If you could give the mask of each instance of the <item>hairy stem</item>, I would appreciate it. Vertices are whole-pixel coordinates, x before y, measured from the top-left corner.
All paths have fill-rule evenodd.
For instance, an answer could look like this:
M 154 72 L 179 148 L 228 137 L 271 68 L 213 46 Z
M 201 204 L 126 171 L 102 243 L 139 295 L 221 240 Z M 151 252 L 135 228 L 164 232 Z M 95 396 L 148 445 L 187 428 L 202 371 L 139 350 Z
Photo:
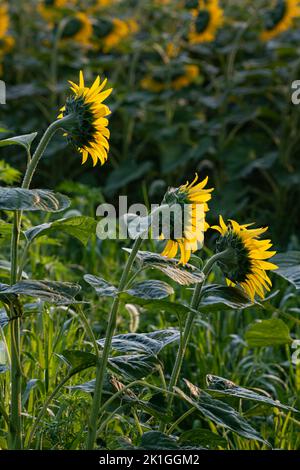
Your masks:
M 112 305 L 105 337 L 105 341 L 103 351 L 100 360 L 98 360 L 96 368 L 96 379 L 95 388 L 92 405 L 88 426 L 87 449 L 93 449 L 95 445 L 97 430 L 97 425 L 102 398 L 104 378 L 108 361 L 112 338 L 114 334 L 120 302 L 118 295 L 114 300 Z M 137 238 L 134 244 L 119 283 L 118 291 L 119 293 L 125 288 L 130 272 L 132 266 L 134 262 L 136 255 L 143 240 L 142 238 Z

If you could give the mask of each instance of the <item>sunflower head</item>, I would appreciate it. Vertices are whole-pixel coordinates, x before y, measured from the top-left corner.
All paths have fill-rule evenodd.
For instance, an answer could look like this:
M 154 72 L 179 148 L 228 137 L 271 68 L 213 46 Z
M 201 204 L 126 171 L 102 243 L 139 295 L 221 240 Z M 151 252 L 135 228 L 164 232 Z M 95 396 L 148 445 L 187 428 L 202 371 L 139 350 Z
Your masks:
M 185 264 L 189 261 L 191 254 L 199 249 L 203 242 L 204 231 L 209 227 L 205 220 L 205 215 L 208 210 L 207 202 L 211 199 L 211 192 L 214 190 L 205 188 L 209 178 L 205 178 L 202 182 L 198 182 L 198 174 L 191 183 L 188 182 L 178 188 L 169 188 L 164 198 L 163 203 L 179 210 L 182 216 L 181 218 L 174 216 L 175 212 L 171 212 L 170 225 L 171 226 L 167 237 L 163 226 L 162 225 L 161 239 L 168 239 L 165 248 L 161 254 L 170 258 L 175 258 L 179 248 L 180 252 L 180 263 Z M 180 230 L 180 237 L 176 233 L 176 229 L 179 219 L 181 225 Z
M 216 250 L 218 253 L 225 252 L 225 256 L 218 261 L 227 279 L 228 284 L 233 285 L 238 285 L 243 288 L 253 301 L 257 293 L 263 299 L 265 295 L 265 291 L 269 291 L 272 283 L 265 271 L 277 269 L 277 266 L 267 260 L 277 253 L 274 251 L 268 251 L 272 245 L 270 240 L 259 239 L 261 235 L 266 232 L 267 228 L 250 229 L 250 225 L 239 225 L 236 221 L 232 220 L 226 225 L 221 215 L 218 226 L 211 227 L 218 231 L 220 236 L 216 244 Z
M 101 83 L 99 75 L 90 88 L 85 85 L 83 74 L 81 71 L 78 85 L 70 81 L 71 87 L 72 95 L 68 97 L 65 104 L 61 109 L 61 113 L 57 118 L 63 118 L 67 116 L 74 116 L 70 124 L 66 126 L 66 135 L 69 141 L 82 155 L 82 163 L 85 163 L 89 155 L 92 157 L 94 167 L 99 160 L 103 164 L 107 159 L 107 155 L 109 148 L 108 140 L 109 138 L 108 121 L 106 117 L 110 114 L 110 109 L 103 102 L 111 93 L 112 89 L 103 90 L 107 81 L 106 79 Z
M 269 40 L 290 29 L 293 25 L 294 19 L 300 16 L 300 9 L 299 0 L 277 0 L 274 8 L 267 10 L 264 14 L 264 30 L 261 34 L 261 39 L 265 41 Z
M 93 32 L 92 22 L 86 14 L 82 12 L 79 12 L 69 19 L 64 28 L 61 36 L 63 40 L 71 40 L 75 41 L 84 46 L 89 46 L 90 42 Z
M 219 0 L 211 0 L 206 3 L 199 6 L 199 1 L 196 8 L 191 8 L 193 18 L 189 34 L 189 43 L 194 44 L 204 42 L 209 42 L 214 40 L 216 36 L 217 32 L 219 28 L 223 23 L 223 18 L 224 16 L 223 11 L 219 5 Z

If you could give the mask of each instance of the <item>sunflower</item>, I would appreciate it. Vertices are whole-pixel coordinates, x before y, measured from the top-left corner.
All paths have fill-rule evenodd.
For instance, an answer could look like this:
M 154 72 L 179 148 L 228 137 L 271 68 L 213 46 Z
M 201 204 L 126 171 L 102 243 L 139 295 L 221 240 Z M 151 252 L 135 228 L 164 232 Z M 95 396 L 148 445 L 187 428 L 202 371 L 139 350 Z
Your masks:
M 110 109 L 103 102 L 111 93 L 112 89 L 103 90 L 107 81 L 106 79 L 101 83 L 99 75 L 90 88 L 85 86 L 83 74 L 81 70 L 79 78 L 79 85 L 69 81 L 73 95 L 67 98 L 66 103 L 61 109 L 61 113 L 57 118 L 62 118 L 69 115 L 75 115 L 76 119 L 69 129 L 66 129 L 66 135 L 71 144 L 82 154 L 82 164 L 85 163 L 89 155 L 92 157 L 94 167 L 97 163 L 99 159 L 102 165 L 107 159 L 107 155 L 109 148 L 108 140 L 110 135 L 107 127 L 108 123 L 107 117 L 110 113 Z
M 206 189 L 205 187 L 208 181 L 208 177 L 198 183 L 198 174 L 191 184 L 188 182 L 178 188 L 171 188 L 167 193 L 163 202 L 167 204 L 171 207 L 178 203 L 184 211 L 184 219 L 182 229 L 182 237 L 176 239 L 176 235 L 170 235 L 164 250 L 161 254 L 169 258 L 174 258 L 177 254 L 179 248 L 180 251 L 180 263 L 185 265 L 189 261 L 191 254 L 199 249 L 203 243 L 204 233 L 209 226 L 205 220 L 205 213 L 209 210 L 207 203 L 211 198 L 211 193 L 213 189 Z M 162 227 L 161 239 L 165 239 L 164 229 Z M 174 233 L 174 228 L 171 227 Z
M 63 16 L 61 10 L 69 7 L 73 7 L 76 3 L 76 0 L 42 0 L 38 5 L 38 10 L 43 19 L 52 24 L 61 17 Z
M 7 33 L 9 28 L 10 21 L 8 12 L 8 8 L 6 4 L 0 6 L 0 60 L 6 53 L 10 52 L 13 47 L 15 43 L 15 41 L 13 37 L 8 35 Z
M 260 36 L 263 41 L 269 40 L 290 29 L 293 25 L 294 19 L 300 17 L 300 9 L 299 0 L 277 0 L 275 7 L 265 13 L 264 24 L 265 29 Z
M 91 39 L 93 32 L 93 28 L 92 23 L 87 14 L 82 12 L 78 12 L 72 17 L 67 22 L 62 34 L 62 40 L 68 40 L 70 39 L 84 46 L 89 46 L 91 43 Z
M 220 8 L 218 0 L 206 0 L 208 1 L 199 0 L 199 7 L 191 10 L 193 18 L 192 24 L 190 30 L 188 37 L 190 44 L 195 44 L 205 42 L 210 42 L 214 40 L 216 36 L 217 32 L 219 28 L 223 24 L 224 16 L 223 10 Z
M 137 32 L 139 28 L 137 23 L 134 19 L 130 19 L 122 20 L 118 18 L 114 18 L 110 20 L 102 18 L 96 21 L 93 27 L 94 33 L 94 46 L 96 49 L 99 45 L 104 52 L 108 52 L 113 49 L 119 46 L 124 40 Z
M 220 237 L 217 242 L 217 252 L 222 252 L 230 248 L 230 256 L 219 262 L 226 276 L 228 285 L 239 285 L 253 301 L 257 293 L 263 299 L 265 296 L 265 291 L 269 291 L 272 284 L 266 272 L 267 271 L 277 269 L 277 266 L 267 260 L 277 253 L 274 251 L 268 251 L 272 246 L 270 239 L 260 239 L 260 236 L 267 231 L 268 227 L 253 229 L 248 229 L 253 224 L 241 225 L 232 220 L 226 225 L 221 215 L 219 218 L 219 226 L 215 226 L 211 227 L 220 233 Z
M 8 8 L 6 4 L 0 6 L 0 38 L 4 38 L 6 34 L 9 27 L 9 21 Z
M 195 81 L 200 74 L 199 67 L 195 65 L 189 64 L 190 65 L 185 65 L 181 71 L 176 71 L 170 81 L 166 82 L 165 72 L 162 78 L 159 73 L 157 77 L 152 77 L 149 75 L 145 76 L 141 81 L 140 84 L 143 89 L 151 91 L 155 93 L 161 92 L 167 89 L 169 84 L 174 90 L 177 91 L 190 85 Z

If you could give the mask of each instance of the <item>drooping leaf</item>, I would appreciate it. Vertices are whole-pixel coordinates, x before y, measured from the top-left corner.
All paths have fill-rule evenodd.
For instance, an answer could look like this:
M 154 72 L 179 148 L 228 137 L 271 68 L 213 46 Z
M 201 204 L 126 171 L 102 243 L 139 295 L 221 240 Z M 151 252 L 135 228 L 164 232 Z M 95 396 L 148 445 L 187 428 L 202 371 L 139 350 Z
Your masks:
M 33 141 L 37 135 L 37 132 L 34 132 L 34 133 L 17 136 L 10 138 L 2 140 L 0 140 L 0 147 L 3 147 L 13 145 L 18 145 L 23 147 L 27 150 L 30 150 L 31 145 Z
M 7 315 L 6 310 L 3 308 L 1 308 L 0 311 L 0 327 L 3 328 L 9 323 L 9 319 Z
M 210 312 L 226 308 L 235 309 L 241 309 L 249 307 L 253 304 L 252 303 L 248 296 L 240 289 L 236 287 L 231 287 L 216 285 L 207 285 L 203 290 L 201 302 L 199 308 L 200 312 Z
M 69 304 L 76 303 L 75 297 L 81 289 L 78 284 L 67 282 L 46 281 L 30 280 L 23 280 L 11 286 L 6 284 L 0 284 L 0 300 L 7 302 L 7 299 L 11 297 L 13 298 L 17 295 L 22 295 L 34 297 L 37 297 L 44 301 L 57 304 Z
M 74 374 L 96 365 L 96 359 L 97 361 L 96 355 L 91 353 L 77 350 L 64 350 L 62 353 L 62 357 L 66 359 L 67 363 L 71 365 L 70 375 Z
M 26 211 L 34 211 L 57 212 L 64 210 L 70 206 L 70 199 L 59 193 L 47 190 L 35 189 L 7 188 L 0 187 L 0 210 L 10 210 L 15 211 L 19 210 Z
M 261 320 L 255 323 L 251 324 L 246 332 L 245 337 L 247 342 L 250 347 L 271 346 L 281 345 L 288 344 L 292 342 L 288 326 L 280 319 L 276 318 L 272 318 L 265 320 Z
M 161 271 L 165 274 L 170 278 L 179 284 L 184 285 L 189 285 L 198 283 L 203 281 L 204 277 L 203 273 L 193 266 L 189 264 L 182 266 L 178 265 L 178 260 L 174 259 L 169 259 L 158 254 L 145 251 L 139 251 L 137 254 L 137 258 L 141 263 L 144 268 L 157 269 Z M 129 253 L 132 249 L 126 249 Z
M 149 333 L 137 333 L 121 334 L 113 337 L 112 342 L 112 349 L 124 353 L 133 353 L 140 354 L 157 355 L 164 347 L 173 342 L 179 340 L 180 334 L 178 330 L 172 329 L 156 331 Z M 97 340 L 98 344 L 103 347 L 105 339 Z
M 139 282 L 135 284 L 125 292 L 131 296 L 147 300 L 157 299 L 158 300 L 163 299 L 173 294 L 174 292 L 173 288 L 168 284 L 162 281 L 154 280 L 149 280 L 145 281 Z
M 33 390 L 37 385 L 39 381 L 38 379 L 30 379 L 27 383 L 24 391 L 22 394 L 22 406 L 24 407 L 29 397 L 31 390 Z
M 200 389 L 196 386 L 186 381 L 193 397 L 187 395 L 177 387 L 174 388 L 180 397 L 189 404 L 197 409 L 204 416 L 216 424 L 226 428 L 248 439 L 253 439 L 267 444 L 256 430 L 233 408 L 227 404 L 210 396 L 209 394 Z
M 94 288 L 97 294 L 101 296 L 115 297 L 117 294 L 117 288 L 110 284 L 102 278 L 88 274 L 84 275 L 84 280 Z
M 250 389 L 243 387 L 237 385 L 231 381 L 224 378 L 212 375 L 207 375 L 206 379 L 208 386 L 208 390 L 217 394 L 223 395 L 227 395 L 253 401 L 262 403 L 279 408 L 287 410 L 291 410 L 297 412 L 297 410 L 291 407 L 282 404 L 278 401 L 273 399 L 268 396 L 260 394 Z
M 152 355 L 125 355 L 121 356 L 110 358 L 109 357 L 108 366 L 113 372 L 127 380 L 138 380 L 146 377 L 152 373 L 157 368 L 158 362 L 157 358 Z
M 42 224 L 31 228 L 25 231 L 25 235 L 28 241 L 32 242 L 36 238 L 56 231 L 66 233 L 76 238 L 84 244 L 82 245 L 86 245 L 92 234 L 95 233 L 96 225 L 96 221 L 92 217 L 78 216 L 73 217 L 65 218 L 53 221 L 53 222 Z
M 275 269 L 274 273 L 282 277 L 286 280 L 294 285 L 296 289 L 300 289 L 300 251 L 289 251 L 289 252 L 277 254 L 272 258 L 272 262 L 280 268 L 276 270 Z

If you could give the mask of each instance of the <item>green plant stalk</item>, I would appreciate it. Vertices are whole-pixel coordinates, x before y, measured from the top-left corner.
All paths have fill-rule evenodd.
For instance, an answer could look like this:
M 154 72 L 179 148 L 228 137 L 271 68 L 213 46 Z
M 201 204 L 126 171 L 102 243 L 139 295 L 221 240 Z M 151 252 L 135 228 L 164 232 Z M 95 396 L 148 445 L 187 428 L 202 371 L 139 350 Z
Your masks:
M 24 189 L 28 189 L 31 183 L 31 181 L 37 166 L 47 147 L 50 141 L 58 129 L 64 128 L 64 125 L 69 124 L 75 119 L 75 115 L 71 114 L 66 116 L 61 119 L 59 119 L 50 124 L 40 141 L 38 146 L 34 154 L 27 167 L 25 175 L 23 180 L 22 187 Z
M 10 322 L 11 354 L 11 397 L 10 414 L 9 437 L 9 446 L 11 449 L 18 450 L 22 448 L 22 434 L 21 411 L 21 381 L 20 358 L 20 318 L 16 318 Z M 16 211 L 14 215 L 13 229 L 11 243 L 11 272 L 10 281 L 11 285 L 15 284 L 17 279 L 18 259 L 18 246 L 20 227 L 20 213 Z M 10 308 L 10 315 L 12 319 L 15 313 L 13 302 Z
M 211 270 L 214 263 L 228 253 L 228 250 L 223 251 L 225 252 L 218 253 L 212 256 L 207 262 L 203 269 L 203 272 L 205 276 L 204 280 L 200 283 L 197 284 L 194 290 L 190 306 L 191 310 L 188 315 L 186 321 L 183 332 L 182 341 L 182 346 L 179 348 L 169 384 L 168 389 L 169 392 L 172 392 L 178 381 L 184 358 L 189 341 L 193 326 L 195 317 L 197 313 L 197 309 L 200 301 L 202 289 L 206 279 Z M 172 405 L 174 396 L 170 394 L 167 407 L 169 411 Z M 165 423 L 161 423 L 159 430 L 163 432 L 165 431 L 166 427 Z
M 112 305 L 105 337 L 105 341 L 102 355 L 96 366 L 96 382 L 91 411 L 89 419 L 88 428 L 87 444 L 86 445 L 87 449 L 92 450 L 95 444 L 97 431 L 97 424 L 99 415 L 99 411 L 101 404 L 104 378 L 107 366 L 110 348 L 116 325 L 116 324 L 120 301 L 118 295 L 114 300 Z M 118 289 L 118 293 L 122 292 L 125 287 L 133 264 L 140 246 L 143 241 L 142 236 L 136 239 L 122 275 L 120 281 Z
M 17 318 L 10 322 L 11 350 L 11 400 L 10 415 L 9 438 L 9 444 L 11 449 L 16 450 L 22 449 L 22 433 L 21 410 L 21 362 L 20 339 L 20 318 Z M 71 115 L 52 123 L 45 132 L 41 139 L 32 159 L 28 159 L 28 163 L 22 186 L 23 189 L 28 189 L 37 166 L 47 146 L 57 130 L 68 122 L 73 120 L 75 116 Z M 16 283 L 20 274 L 18 271 L 18 247 L 20 235 L 22 212 L 17 210 L 14 215 L 13 231 L 12 235 L 10 256 L 11 262 L 11 277 L 10 281 L 11 285 Z M 14 317 L 14 306 L 12 303 L 11 308 L 11 317 Z

